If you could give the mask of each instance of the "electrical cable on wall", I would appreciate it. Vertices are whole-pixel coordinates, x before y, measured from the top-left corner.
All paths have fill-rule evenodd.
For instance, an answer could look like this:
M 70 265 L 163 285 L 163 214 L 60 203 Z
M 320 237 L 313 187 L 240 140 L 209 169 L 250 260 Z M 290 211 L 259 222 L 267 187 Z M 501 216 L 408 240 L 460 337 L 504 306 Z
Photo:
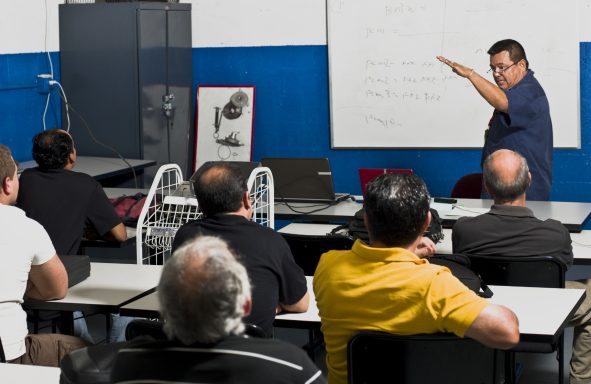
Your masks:
M 93 133 L 89 125 L 82 115 L 69 103 L 69 108 L 81 121 L 86 128 L 91 138 L 96 144 L 101 146 L 113 152 L 128 166 L 131 171 L 133 175 L 134 182 L 134 186 L 136 189 L 138 188 L 137 177 L 135 170 L 131 164 L 113 147 L 103 143 L 96 138 Z M 63 103 L 68 103 L 65 99 Z

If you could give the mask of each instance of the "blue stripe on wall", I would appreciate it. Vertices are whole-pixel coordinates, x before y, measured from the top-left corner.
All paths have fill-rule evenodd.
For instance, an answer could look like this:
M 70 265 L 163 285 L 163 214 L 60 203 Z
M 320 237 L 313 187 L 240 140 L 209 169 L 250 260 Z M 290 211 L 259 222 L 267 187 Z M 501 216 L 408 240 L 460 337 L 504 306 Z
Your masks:
M 425 179 L 433 196 L 448 196 L 455 182 L 464 174 L 480 171 L 480 150 L 471 149 L 387 150 L 330 150 L 327 46 L 285 46 L 280 47 L 212 48 L 194 49 L 194 79 L 197 85 L 256 85 L 255 126 L 253 159 L 257 160 L 266 156 L 320 156 L 330 158 L 336 189 L 343 192 L 361 193 L 356 169 L 362 167 L 378 167 L 411 168 Z M 590 114 L 591 82 L 591 43 L 582 43 L 580 47 L 581 53 L 581 97 L 582 121 L 581 150 L 555 150 L 553 200 L 572 201 L 591 201 L 591 176 L 587 170 L 591 157 L 589 145 L 591 138 Z M 475 129 L 485 129 L 486 122 L 475 122 Z M 441 116 L 441 127 L 445 128 L 445 117 Z
M 480 151 L 450 149 L 430 150 L 333 150 L 330 147 L 327 46 L 285 46 L 281 47 L 199 48 L 193 49 L 194 85 L 256 85 L 254 148 L 253 158 L 257 160 L 266 156 L 320 156 L 330 158 L 337 191 L 361 193 L 356 169 L 362 167 L 382 167 L 411 168 L 425 179 L 433 196 L 448 196 L 456 180 L 465 174 L 479 171 Z M 31 137 L 42 129 L 41 117 L 45 103 L 45 96 L 38 93 L 36 87 L 36 74 L 49 72 L 46 55 L 42 52 L 33 54 L 0 55 L 0 142 L 10 146 L 17 160 L 30 160 Z M 591 157 L 591 43 L 581 43 L 581 150 L 561 149 L 555 150 L 553 200 L 568 201 L 591 201 L 591 175 L 588 171 Z M 58 96 L 55 92 L 47 121 L 49 127 L 57 126 L 59 119 Z M 59 72 L 59 53 L 52 53 L 56 76 Z M 484 130 L 485 121 L 481 127 L 477 121 L 474 128 Z M 442 117 L 442 128 L 446 120 Z
M 48 61 L 46 53 L 31 53 L 26 54 L 0 55 L 0 142 L 10 147 L 16 160 L 21 161 L 31 159 L 31 139 L 33 135 L 43 129 L 42 117 L 47 95 L 40 94 L 37 90 L 37 74 L 50 74 Z M 47 127 L 60 127 L 60 110 L 59 95 L 55 90 L 52 94 L 51 101 L 46 118 Z M 54 66 L 54 78 L 59 80 L 59 58 L 58 53 L 51 53 Z

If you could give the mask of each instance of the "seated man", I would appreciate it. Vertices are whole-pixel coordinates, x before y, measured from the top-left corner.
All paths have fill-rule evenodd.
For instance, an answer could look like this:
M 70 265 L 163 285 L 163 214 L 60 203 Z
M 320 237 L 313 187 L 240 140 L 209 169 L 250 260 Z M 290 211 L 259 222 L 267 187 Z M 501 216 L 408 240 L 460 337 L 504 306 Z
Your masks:
M 32 155 L 39 167 L 24 170 L 20 176 L 21 190 L 16 205 L 25 211 L 27 216 L 41 223 L 49 234 L 58 254 L 78 254 L 85 227 L 88 223 L 100 235 L 116 241 L 124 241 L 127 237 L 125 228 L 99 183 L 88 175 L 72 171 L 76 161 L 76 153 L 72 137 L 66 131 L 55 129 L 38 133 L 33 139 Z
M 492 153 L 483 163 L 483 177 L 485 187 L 494 199 L 494 204 L 488 213 L 472 218 L 463 218 L 457 221 L 452 232 L 453 253 L 499 256 L 552 256 L 567 266 L 572 265 L 573 258 L 570 235 L 568 231 L 560 222 L 550 219 L 542 221 L 536 218 L 531 210 L 525 206 L 527 189 L 531 180 L 531 175 L 525 158 L 516 152 L 504 149 Z M 583 281 L 566 281 L 566 287 L 587 289 L 587 296 L 569 323 L 575 327 L 570 373 L 570 384 L 591 383 L 591 360 L 589 356 L 591 349 L 589 342 L 591 335 L 591 293 L 587 279 Z
M 86 229 L 90 228 L 89 233 L 97 233 L 108 240 L 124 241 L 127 237 L 125 228 L 100 184 L 89 175 L 73 171 L 76 161 L 76 152 L 72 138 L 66 131 L 54 129 L 41 132 L 34 136 L 32 154 L 39 167 L 24 170 L 20 177 L 21 189 L 17 201 L 17 206 L 25 211 L 27 216 L 39 222 L 48 233 L 59 255 L 78 254 L 82 238 Z M 110 341 L 122 340 L 126 320 L 114 314 Z M 88 331 L 85 320 L 82 318 L 74 322 L 74 332 L 88 342 L 93 344 L 93 339 Z M 79 318 L 83 313 L 75 311 L 75 317 Z
M 326 343 L 328 378 L 331 383 L 347 383 L 347 343 L 353 334 L 361 330 L 372 330 L 404 335 L 444 332 L 450 332 L 462 337 L 467 336 L 493 348 L 510 348 L 519 341 L 518 321 L 514 313 L 505 307 L 490 304 L 465 286 L 445 267 L 431 264 L 424 258 L 417 257 L 417 249 L 431 218 L 429 209 L 430 197 L 426 187 L 422 180 L 415 174 L 389 173 L 377 177 L 368 184 L 364 200 L 365 215 L 364 219 L 369 235 L 369 245 L 357 239 L 350 251 L 331 251 L 322 255 L 314 276 L 314 290 L 321 320 L 321 328 Z
M 194 183 L 194 190 L 201 210 L 206 218 L 185 224 L 178 230 L 172 245 L 173 252 L 185 242 L 199 235 L 217 236 L 223 239 L 239 256 L 246 267 L 253 285 L 253 306 L 252 311 L 245 321 L 261 327 L 268 335 L 272 335 L 272 326 L 277 311 L 284 310 L 294 312 L 305 312 L 308 307 L 309 297 L 304 273 L 294 260 L 289 247 L 281 235 L 271 229 L 250 221 L 253 211 L 245 178 L 237 167 L 231 164 L 217 163 L 207 163 L 198 170 Z
M 110 348 L 111 352 L 119 348 L 111 373 L 111 382 L 141 382 L 260 383 L 326 383 L 320 371 L 301 348 L 278 340 L 245 336 L 245 326 L 242 320 L 252 307 L 251 288 L 246 269 L 235 257 L 223 241 L 212 237 L 199 237 L 181 246 L 165 264 L 157 290 L 164 324 L 164 330 L 169 339 L 156 341 L 137 338 L 123 345 L 97 346 L 71 354 L 62 366 L 62 376 L 70 373 L 72 368 L 94 366 L 90 364 L 80 364 L 101 349 Z
M 0 218 L 0 240 L 2 251 L 0 255 L 0 340 L 7 361 L 12 363 L 57 366 L 63 355 L 68 351 L 85 346 L 84 341 L 71 336 L 51 334 L 38 334 L 28 335 L 26 315 L 21 306 L 24 297 L 39 300 L 61 299 L 67 294 L 68 279 L 64 266 L 58 257 L 48 235 L 40 224 L 26 217 L 23 211 L 11 205 L 16 201 L 19 189 L 19 180 L 17 174 L 17 167 L 8 148 L 0 144 Z

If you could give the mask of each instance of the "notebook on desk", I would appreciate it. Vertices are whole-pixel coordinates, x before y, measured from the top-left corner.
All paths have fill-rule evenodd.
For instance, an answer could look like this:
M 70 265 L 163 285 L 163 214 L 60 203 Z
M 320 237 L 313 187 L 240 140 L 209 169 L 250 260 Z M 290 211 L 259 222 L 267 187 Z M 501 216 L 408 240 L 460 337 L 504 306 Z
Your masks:
M 328 158 L 263 158 L 261 161 L 263 166 L 268 167 L 271 171 L 273 175 L 275 196 L 275 201 L 296 202 L 325 202 L 329 203 L 338 201 L 345 195 L 335 194 L 332 175 L 330 165 Z

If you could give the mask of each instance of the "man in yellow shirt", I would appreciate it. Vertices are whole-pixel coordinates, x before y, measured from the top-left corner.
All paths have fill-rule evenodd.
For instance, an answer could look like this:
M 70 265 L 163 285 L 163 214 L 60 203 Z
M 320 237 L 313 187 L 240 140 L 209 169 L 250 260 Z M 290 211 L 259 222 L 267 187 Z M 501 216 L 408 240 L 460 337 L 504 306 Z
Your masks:
M 431 220 L 429 209 L 430 197 L 424 182 L 414 174 L 390 173 L 379 176 L 368 184 L 364 199 L 365 215 L 364 220 L 368 230 L 370 241 L 369 246 L 358 239 L 350 251 L 330 251 L 322 256 L 314 275 L 314 289 L 321 319 L 327 354 L 328 379 L 331 384 L 347 382 L 347 365 L 346 354 L 347 342 L 353 334 L 361 330 L 370 330 L 388 332 L 405 335 L 427 333 L 448 332 L 472 338 L 490 347 L 504 349 L 514 346 L 519 340 L 518 320 L 513 312 L 504 307 L 491 304 L 471 291 L 452 275 L 446 267 L 431 264 L 425 259 L 418 256 L 423 234 Z

